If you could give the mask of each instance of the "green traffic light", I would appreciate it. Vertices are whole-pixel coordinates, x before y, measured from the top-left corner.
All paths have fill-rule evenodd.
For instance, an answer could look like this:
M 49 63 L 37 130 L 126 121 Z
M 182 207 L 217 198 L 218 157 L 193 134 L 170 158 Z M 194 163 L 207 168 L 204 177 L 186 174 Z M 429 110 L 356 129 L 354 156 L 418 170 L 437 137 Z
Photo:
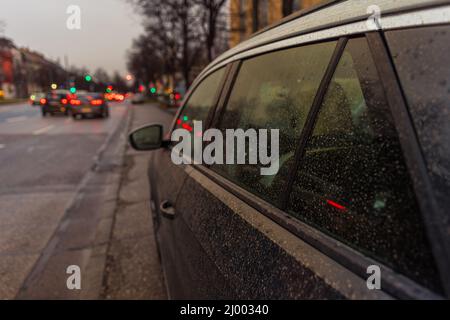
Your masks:
M 85 78 L 86 81 L 89 82 L 93 79 L 92 78 L 90 75 L 86 75 Z
M 75 87 L 71 87 L 70 90 L 70 91 L 72 94 L 76 93 L 76 88 Z
M 152 94 L 155 94 L 156 92 L 156 88 L 152 87 L 150 90 Z

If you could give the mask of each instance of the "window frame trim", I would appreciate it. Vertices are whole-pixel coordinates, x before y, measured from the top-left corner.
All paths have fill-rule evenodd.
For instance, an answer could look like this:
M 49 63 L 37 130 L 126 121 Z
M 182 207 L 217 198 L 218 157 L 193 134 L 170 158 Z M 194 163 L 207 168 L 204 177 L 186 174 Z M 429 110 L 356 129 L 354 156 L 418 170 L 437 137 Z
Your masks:
M 433 193 L 433 187 L 426 166 L 425 158 L 420 145 L 416 130 L 413 124 L 413 119 L 410 113 L 405 93 L 402 88 L 400 78 L 396 70 L 394 62 L 387 42 L 383 33 L 377 32 L 371 32 L 366 34 L 371 52 L 389 105 L 402 150 L 405 161 L 420 211 L 420 215 L 434 260 L 439 273 L 440 281 L 447 298 L 450 298 L 450 275 L 446 271 L 450 270 L 450 245 L 445 230 L 448 226 L 441 223 L 436 223 L 442 216 L 439 205 L 436 202 Z M 431 26 L 417 26 L 412 29 L 420 28 L 426 28 Z M 394 30 L 397 31 L 411 29 L 409 27 Z

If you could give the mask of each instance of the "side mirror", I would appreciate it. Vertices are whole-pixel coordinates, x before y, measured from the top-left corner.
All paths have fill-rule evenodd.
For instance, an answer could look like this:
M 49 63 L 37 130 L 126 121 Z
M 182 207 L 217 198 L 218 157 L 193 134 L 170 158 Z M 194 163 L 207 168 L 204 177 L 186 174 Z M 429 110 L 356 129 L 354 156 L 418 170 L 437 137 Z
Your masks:
M 163 146 L 163 126 L 159 124 L 151 124 L 153 125 L 148 125 L 137 129 L 132 132 L 129 136 L 129 141 L 131 145 L 135 150 L 142 151 L 146 151 L 158 149 Z

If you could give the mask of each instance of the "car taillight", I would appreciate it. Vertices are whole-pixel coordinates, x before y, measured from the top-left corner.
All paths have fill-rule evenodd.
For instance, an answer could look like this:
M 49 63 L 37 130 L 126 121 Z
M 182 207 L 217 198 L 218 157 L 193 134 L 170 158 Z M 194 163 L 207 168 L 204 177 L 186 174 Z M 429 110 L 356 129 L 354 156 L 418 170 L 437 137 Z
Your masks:
M 66 105 L 68 102 L 68 100 L 66 99 L 62 99 L 61 102 L 62 104 Z
M 41 98 L 43 99 L 40 99 L 40 104 L 44 105 L 45 103 L 46 105 L 47 101 L 45 98 Z
M 71 101 L 70 99 L 70 104 L 73 105 L 81 105 L 81 101 L 80 100 L 72 99 Z
M 91 106 L 92 105 L 96 106 L 101 105 L 103 104 L 103 100 L 99 99 L 95 99 L 97 100 L 91 100 L 90 104 L 91 102 Z

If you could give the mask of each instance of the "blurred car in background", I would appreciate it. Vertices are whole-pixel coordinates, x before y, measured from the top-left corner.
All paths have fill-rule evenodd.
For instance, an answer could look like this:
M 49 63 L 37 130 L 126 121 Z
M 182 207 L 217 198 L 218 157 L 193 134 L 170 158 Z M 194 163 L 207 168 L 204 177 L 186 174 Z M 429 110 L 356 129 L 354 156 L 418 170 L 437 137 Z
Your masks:
M 30 104 L 34 106 L 36 105 L 40 105 L 40 100 L 46 97 L 46 94 L 42 92 L 35 92 L 37 93 L 32 93 L 29 100 Z
M 61 114 L 68 115 L 68 103 L 71 96 L 70 92 L 66 90 L 53 90 L 38 101 L 41 107 L 42 116 L 46 116 L 48 114 L 52 115 L 57 114 Z
M 182 97 L 181 93 L 177 92 L 172 92 L 174 93 L 166 93 L 159 95 L 157 99 L 162 106 L 168 108 L 176 108 L 180 107 L 182 101 Z
M 118 93 L 116 94 L 115 95 L 114 99 L 116 102 L 120 102 L 124 101 L 125 97 L 123 94 Z
M 70 113 L 74 119 L 81 119 L 87 117 L 96 117 L 94 116 L 105 118 L 109 117 L 109 107 L 107 103 L 104 98 L 103 94 L 99 93 L 84 93 L 82 94 L 78 94 L 70 99 L 69 104 Z
M 108 101 L 113 101 L 114 99 L 114 95 L 116 94 L 112 93 L 105 93 L 104 95 L 104 99 Z
M 114 92 L 110 92 L 112 93 L 106 93 L 104 96 L 107 101 L 117 102 L 121 102 L 125 100 L 125 95 L 120 93 Z
M 131 98 L 131 103 L 134 104 L 141 104 L 145 102 L 145 96 L 141 93 L 136 93 L 135 95 L 134 93 L 132 100 Z

